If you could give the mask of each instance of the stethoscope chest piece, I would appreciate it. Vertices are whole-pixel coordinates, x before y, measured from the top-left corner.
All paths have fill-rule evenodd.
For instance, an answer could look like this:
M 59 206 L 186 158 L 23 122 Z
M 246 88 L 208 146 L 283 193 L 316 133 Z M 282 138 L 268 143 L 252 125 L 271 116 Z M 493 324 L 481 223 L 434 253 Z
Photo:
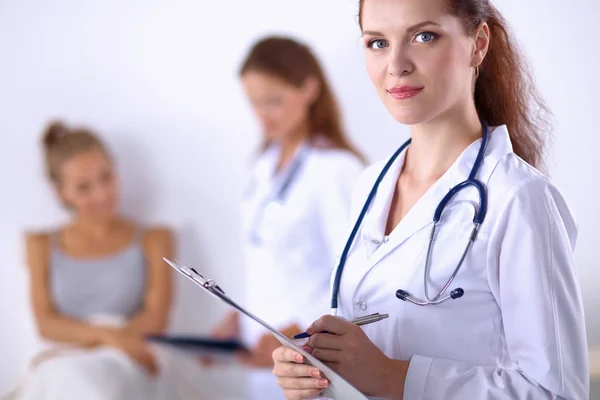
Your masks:
M 409 301 L 410 295 L 407 291 L 400 289 L 396 291 L 396 297 L 401 300 L 405 301 Z M 452 290 L 450 294 L 450 298 L 452 299 L 456 299 L 461 298 L 464 294 L 464 290 L 461 288 L 457 288 L 453 290 Z M 425 305 L 427 304 L 422 304 L 416 303 L 414 304 L 421 305 Z M 434 303 L 426 303 L 429 304 L 436 304 Z

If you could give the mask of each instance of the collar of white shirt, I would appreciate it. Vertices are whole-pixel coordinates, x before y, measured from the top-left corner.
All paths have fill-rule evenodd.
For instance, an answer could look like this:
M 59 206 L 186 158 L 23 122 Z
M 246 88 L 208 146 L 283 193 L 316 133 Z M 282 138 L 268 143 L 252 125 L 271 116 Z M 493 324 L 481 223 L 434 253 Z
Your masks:
M 370 264 L 375 263 L 396 247 L 400 245 L 416 233 L 433 223 L 433 216 L 435 209 L 445 194 L 455 185 L 467 179 L 479 151 L 482 139 L 478 139 L 468 146 L 444 175 L 422 196 L 388 237 L 385 237 L 385 230 L 396 183 L 405 159 L 406 152 L 402 153 L 391 167 L 381 183 L 374 200 L 365 217 L 361 231 L 361 238 L 369 259 L 384 242 L 386 251 L 380 251 Z M 478 177 L 484 184 L 488 181 L 499 160 L 507 154 L 512 153 L 512 147 L 508 131 L 505 125 L 490 128 L 488 146 Z M 476 189 L 472 189 L 474 194 Z

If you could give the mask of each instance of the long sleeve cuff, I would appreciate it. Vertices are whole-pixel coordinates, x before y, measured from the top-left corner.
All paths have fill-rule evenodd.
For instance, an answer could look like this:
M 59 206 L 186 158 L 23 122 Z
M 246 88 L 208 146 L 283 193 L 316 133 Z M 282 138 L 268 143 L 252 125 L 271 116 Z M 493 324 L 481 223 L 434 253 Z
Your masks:
M 425 386 L 433 360 L 432 358 L 415 355 L 410 360 L 404 388 L 404 399 L 419 400 L 424 399 Z

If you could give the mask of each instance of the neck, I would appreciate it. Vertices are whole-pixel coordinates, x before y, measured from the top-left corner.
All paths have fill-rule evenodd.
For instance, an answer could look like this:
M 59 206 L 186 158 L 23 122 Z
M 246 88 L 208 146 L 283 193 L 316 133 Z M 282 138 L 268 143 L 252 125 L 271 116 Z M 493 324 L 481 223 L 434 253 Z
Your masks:
M 307 125 L 303 125 L 302 127 L 291 134 L 287 135 L 281 142 L 281 150 L 277 170 L 278 171 L 284 167 L 290 160 L 293 156 L 297 149 L 301 144 L 305 140 L 310 137 L 310 131 Z
M 403 173 L 408 173 L 417 181 L 434 181 L 440 178 L 450 167 L 467 147 L 474 141 L 482 136 L 482 128 L 474 106 L 466 107 L 461 111 L 452 110 L 425 123 L 411 126 L 411 132 L 412 140 L 407 152 Z
M 102 220 L 97 220 L 83 216 L 78 216 L 74 221 L 72 226 L 84 235 L 95 240 L 99 240 L 107 238 L 111 234 L 113 230 L 119 223 L 119 219 L 115 217 L 110 219 Z

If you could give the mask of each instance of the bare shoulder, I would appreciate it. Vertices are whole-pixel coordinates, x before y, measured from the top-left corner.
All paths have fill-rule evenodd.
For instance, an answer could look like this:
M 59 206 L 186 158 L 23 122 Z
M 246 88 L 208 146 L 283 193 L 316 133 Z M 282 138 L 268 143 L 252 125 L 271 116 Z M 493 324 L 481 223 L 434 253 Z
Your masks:
M 24 235 L 27 263 L 30 268 L 44 265 L 49 253 L 50 245 L 50 235 L 48 232 L 32 231 L 26 231 Z
M 48 232 L 32 231 L 26 231 L 24 234 L 25 239 L 25 243 L 27 251 L 34 251 L 47 250 L 49 246 L 50 240 L 50 235 Z
M 172 241 L 174 236 L 173 231 L 170 227 L 166 226 L 153 226 L 145 229 L 145 240 L 151 242 L 155 242 L 153 243 L 159 242 Z
M 167 226 L 162 225 L 149 227 L 144 231 L 144 247 L 149 251 L 163 251 L 166 249 L 170 249 L 174 244 L 174 234 L 173 229 Z

